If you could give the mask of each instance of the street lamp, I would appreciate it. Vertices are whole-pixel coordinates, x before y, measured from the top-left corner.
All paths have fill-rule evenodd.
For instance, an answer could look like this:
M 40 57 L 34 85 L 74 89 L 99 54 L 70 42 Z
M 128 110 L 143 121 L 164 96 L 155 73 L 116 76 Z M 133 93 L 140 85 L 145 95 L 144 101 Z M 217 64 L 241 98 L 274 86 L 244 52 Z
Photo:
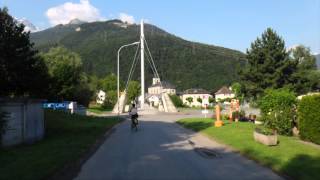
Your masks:
M 119 101 L 120 97 L 119 76 L 119 64 L 120 52 L 122 49 L 122 48 L 130 46 L 139 44 L 141 42 L 137 41 L 139 42 L 136 42 L 129 44 L 124 45 L 119 48 L 117 54 L 117 101 L 118 105 L 117 103 L 118 109 L 118 118 L 119 116 L 119 107 L 120 103 Z

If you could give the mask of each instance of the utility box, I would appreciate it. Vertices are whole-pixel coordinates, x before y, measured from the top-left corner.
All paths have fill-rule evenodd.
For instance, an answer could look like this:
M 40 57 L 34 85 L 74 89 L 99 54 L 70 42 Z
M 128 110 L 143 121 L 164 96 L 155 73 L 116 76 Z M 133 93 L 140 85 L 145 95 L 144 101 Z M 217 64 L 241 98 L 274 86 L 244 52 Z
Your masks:
M 44 137 L 45 132 L 44 113 L 43 106 L 42 104 L 43 100 L 35 99 L 11 98 L 0 98 L 0 112 L 6 112 L 6 116 L 7 126 L 5 132 L 2 136 L 1 143 L 2 141 L 2 146 L 11 146 L 20 144 L 25 143 L 30 144 L 40 140 Z

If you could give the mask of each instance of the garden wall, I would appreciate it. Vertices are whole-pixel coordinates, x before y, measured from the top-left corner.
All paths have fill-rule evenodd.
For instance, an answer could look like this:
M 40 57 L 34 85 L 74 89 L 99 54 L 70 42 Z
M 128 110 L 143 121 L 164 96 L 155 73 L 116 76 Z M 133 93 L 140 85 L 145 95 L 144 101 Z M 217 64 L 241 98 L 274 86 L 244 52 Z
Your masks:
M 1 141 L 3 146 L 8 146 L 17 145 L 23 143 L 27 143 L 29 144 L 42 139 L 44 135 L 45 130 L 44 117 L 44 113 L 42 105 L 42 100 L 28 99 L 15 99 L 8 98 L 4 99 L 0 99 L 0 110 L 7 113 L 6 118 L 7 122 L 7 126 L 5 132 L 2 136 L 2 140 Z

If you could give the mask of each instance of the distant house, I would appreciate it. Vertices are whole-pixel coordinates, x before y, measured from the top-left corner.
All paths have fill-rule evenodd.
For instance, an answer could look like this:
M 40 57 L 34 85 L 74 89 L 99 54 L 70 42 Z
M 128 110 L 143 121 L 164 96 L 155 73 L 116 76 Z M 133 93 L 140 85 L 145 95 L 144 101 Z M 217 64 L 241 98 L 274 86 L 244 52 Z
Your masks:
M 151 86 L 148 89 L 148 94 L 160 94 L 164 92 L 170 94 L 176 94 L 176 90 L 175 86 L 169 83 L 170 82 L 162 81 L 160 83 L 160 78 L 153 78 L 153 82 Z
M 193 106 L 198 107 L 204 107 L 210 105 L 209 100 L 210 96 L 211 98 L 213 97 L 207 90 L 201 89 L 189 89 L 185 91 L 184 91 L 182 95 L 180 96 L 184 104 L 185 104 L 191 107 Z M 188 98 L 192 98 L 192 102 L 191 103 L 186 99 L 190 99 Z M 202 101 L 201 103 L 198 101 L 199 97 Z
M 161 95 L 159 94 L 148 94 L 146 98 L 148 102 L 149 102 L 152 107 L 158 107 L 161 100 Z
M 147 101 L 149 102 L 151 106 L 159 106 L 159 104 L 161 100 L 161 94 L 163 93 L 172 94 L 176 94 L 176 91 L 175 86 L 167 82 L 163 81 L 160 82 L 160 78 L 153 78 L 152 84 L 148 89 L 148 93 L 146 97 Z
M 106 94 L 103 90 L 99 90 L 97 94 L 96 103 L 99 104 L 103 104 L 105 100 L 106 96 Z
M 231 88 L 226 88 L 228 87 L 224 86 L 222 88 L 218 90 L 215 94 L 215 97 L 216 101 L 222 100 L 228 98 L 234 98 L 235 96 L 235 95 L 231 90 Z

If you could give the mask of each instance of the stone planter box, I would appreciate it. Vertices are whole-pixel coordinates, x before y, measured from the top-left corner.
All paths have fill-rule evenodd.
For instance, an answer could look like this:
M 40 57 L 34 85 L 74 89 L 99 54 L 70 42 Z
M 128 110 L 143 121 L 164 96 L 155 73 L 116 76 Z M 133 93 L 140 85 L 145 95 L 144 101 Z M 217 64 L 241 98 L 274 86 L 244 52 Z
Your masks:
M 277 134 L 268 135 L 262 134 L 264 133 L 259 132 L 259 130 L 254 130 L 253 137 L 254 135 L 254 140 L 257 142 L 264 144 L 264 145 L 273 146 L 277 145 Z

